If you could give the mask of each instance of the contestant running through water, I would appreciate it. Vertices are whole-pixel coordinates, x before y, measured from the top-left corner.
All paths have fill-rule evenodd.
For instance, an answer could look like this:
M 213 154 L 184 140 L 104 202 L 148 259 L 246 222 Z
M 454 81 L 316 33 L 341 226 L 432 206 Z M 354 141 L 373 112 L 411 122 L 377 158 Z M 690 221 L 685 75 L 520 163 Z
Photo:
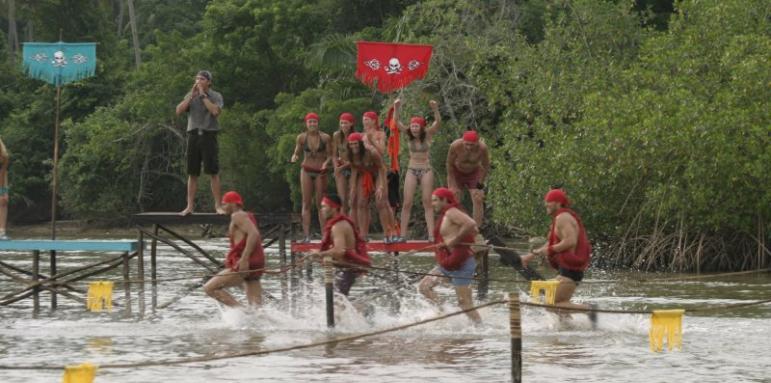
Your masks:
M 449 188 L 439 187 L 432 194 L 432 204 L 434 211 L 438 213 L 437 223 L 434 232 L 436 248 L 435 253 L 435 258 L 438 264 L 430 273 L 435 275 L 423 277 L 419 285 L 419 291 L 431 301 L 438 304 L 438 299 L 433 287 L 449 279 L 455 289 L 460 308 L 465 310 L 473 307 L 471 284 L 475 273 L 476 263 L 473 251 L 469 245 L 474 242 L 474 238 L 478 231 L 475 221 L 460 209 L 455 195 Z M 466 313 L 469 318 L 476 323 L 481 323 L 480 315 L 475 309 Z
M 471 130 L 465 132 L 462 138 L 454 141 L 449 148 L 446 162 L 448 186 L 460 201 L 462 189 L 468 189 L 472 200 L 474 219 L 479 227 L 483 224 L 484 204 L 484 182 L 490 170 L 490 155 L 486 144 L 480 141 L 477 131 Z
M 349 182 L 350 186 L 349 197 L 353 203 L 353 209 L 355 216 L 355 222 L 360 229 L 363 238 L 367 239 L 370 219 L 369 212 L 370 201 L 374 197 L 377 209 L 379 213 L 382 225 L 386 228 L 387 217 L 390 212 L 385 191 L 386 185 L 386 167 L 381 155 L 373 148 L 365 146 L 363 135 L 355 131 L 348 136 L 348 161 L 351 166 L 352 172 Z M 386 230 L 385 236 L 389 235 Z
M 364 145 L 367 149 L 376 151 L 385 163 L 385 155 L 387 148 L 387 140 L 385 132 L 380 127 L 377 113 L 373 111 L 364 112 L 362 119 L 363 129 L 363 141 Z M 400 242 L 398 225 L 393 211 L 389 201 L 388 179 L 387 177 L 388 171 L 385 167 L 386 181 L 382 194 L 382 198 L 385 202 L 384 204 L 378 203 L 378 212 L 381 225 L 384 231 L 384 243 Z M 360 216 L 356 216 L 356 222 L 367 237 L 368 229 L 359 219 Z M 367 227 L 369 222 L 369 214 L 367 214 Z
M 310 242 L 311 206 L 314 200 L 317 207 L 320 226 L 324 228 L 324 219 L 319 209 L 321 200 L 326 190 L 327 182 L 326 174 L 328 165 L 331 161 L 332 149 L 329 135 L 319 131 L 319 116 L 315 113 L 309 113 L 305 116 L 306 132 L 299 134 L 296 139 L 296 145 L 291 160 L 292 164 L 298 160 L 301 151 L 305 153 L 301 166 L 300 179 L 302 198 L 302 219 L 304 242 Z
M 347 138 L 353 131 L 353 127 L 355 123 L 355 118 L 353 114 L 345 112 L 341 114 L 339 118 L 339 129 L 332 135 L 332 144 L 335 184 L 338 195 L 342 199 L 343 212 L 349 213 L 352 205 L 348 194 L 351 171 L 351 167 L 348 161 L 348 145 Z
M 434 219 L 434 214 L 431 204 L 431 196 L 434 185 L 434 177 L 429 156 L 432 138 L 437 132 L 440 126 L 441 120 L 437 102 L 432 100 L 428 103 L 434 115 L 434 121 L 428 129 L 424 117 L 414 116 L 410 119 L 409 127 L 405 127 L 399 120 L 400 102 L 398 98 L 394 103 L 394 118 L 398 123 L 399 129 L 407 134 L 409 140 L 408 145 L 410 156 L 404 183 L 404 199 L 401 209 L 401 239 L 406 241 L 410 217 L 414 199 L 415 189 L 419 184 L 421 188 L 422 202 L 429 240 L 433 243 Z
M 228 232 L 231 248 L 225 259 L 225 269 L 207 282 L 204 286 L 204 290 L 209 296 L 230 307 L 240 306 L 239 302 L 224 289 L 242 284 L 246 294 L 249 305 L 259 306 L 262 302 L 262 289 L 260 281 L 265 262 L 261 238 L 254 215 L 243 210 L 243 201 L 240 195 L 234 191 L 229 191 L 223 197 L 222 202 L 223 208 L 231 218 Z M 258 270 L 253 272 L 244 272 L 249 270 Z
M 353 220 L 342 212 L 342 201 L 338 196 L 330 195 L 322 198 L 321 210 L 326 219 L 320 251 L 313 251 L 312 256 L 322 259 L 326 257 L 331 257 L 333 262 L 338 269 L 335 286 L 340 293 L 347 296 L 357 277 L 366 272 L 366 268 L 372 264 L 366 249 L 366 243 L 359 233 Z
M 546 256 L 551 266 L 559 272 L 556 278 L 559 282 L 555 296 L 555 306 L 561 307 L 591 309 L 591 305 L 571 303 L 571 299 L 579 282 L 583 279 L 584 272 L 589 266 L 592 248 L 581 220 L 577 213 L 569 208 L 569 201 L 565 193 L 560 189 L 552 189 L 545 195 L 544 200 L 546 211 L 552 218 L 547 244 L 520 258 L 524 268 L 537 255 Z M 593 326 L 596 326 L 596 313 L 591 310 L 588 314 Z

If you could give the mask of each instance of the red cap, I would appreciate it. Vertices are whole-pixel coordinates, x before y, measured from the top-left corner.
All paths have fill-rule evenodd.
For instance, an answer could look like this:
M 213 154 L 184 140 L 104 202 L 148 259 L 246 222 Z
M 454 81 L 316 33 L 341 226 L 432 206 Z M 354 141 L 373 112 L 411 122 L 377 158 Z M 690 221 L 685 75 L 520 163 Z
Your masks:
M 463 133 L 463 140 L 467 142 L 478 142 L 479 138 L 478 133 L 474 130 L 469 130 Z
M 222 202 L 223 204 L 228 203 L 234 203 L 243 206 L 243 202 L 242 198 L 237 192 L 233 191 L 229 191 L 223 195 L 221 203 Z
M 421 127 L 425 127 L 426 125 L 426 121 L 423 117 L 415 116 L 410 119 L 410 124 L 417 124 L 421 126 Z
M 368 111 L 363 114 L 363 117 L 366 117 L 371 119 L 374 120 L 377 125 L 378 121 L 378 116 L 376 112 L 372 111 Z
M 552 189 L 545 195 L 544 200 L 546 202 L 557 202 L 564 206 L 569 206 L 569 201 L 565 193 L 562 189 Z
M 352 132 L 354 133 L 349 134 L 347 138 L 347 141 L 350 142 L 358 142 L 363 141 L 363 136 L 361 133 L 357 132 Z
M 355 124 L 355 118 L 353 114 L 346 112 L 344 113 L 342 113 L 339 118 L 340 121 L 347 121 L 353 124 Z
M 319 120 L 319 118 L 317 114 L 313 112 L 309 112 L 311 113 L 307 113 L 304 119 L 306 122 L 311 119 L 313 119 L 317 121 Z
M 432 194 L 433 195 L 446 200 L 449 204 L 453 205 L 457 204 L 456 196 L 454 192 L 451 190 L 445 187 L 440 187 L 436 189 L 435 189 Z

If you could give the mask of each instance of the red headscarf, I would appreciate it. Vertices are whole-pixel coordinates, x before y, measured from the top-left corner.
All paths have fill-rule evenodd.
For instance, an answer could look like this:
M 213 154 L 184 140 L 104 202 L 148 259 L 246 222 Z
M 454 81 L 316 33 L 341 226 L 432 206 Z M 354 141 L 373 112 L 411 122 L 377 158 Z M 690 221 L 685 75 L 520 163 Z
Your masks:
M 304 119 L 305 121 L 306 122 L 311 119 L 313 119 L 317 121 L 319 120 L 319 118 L 317 114 L 313 112 L 309 112 L 311 113 L 307 113 Z
M 415 116 L 410 119 L 410 124 L 417 124 L 422 127 L 425 127 L 426 125 L 426 121 L 423 117 Z
M 455 193 L 451 190 L 447 188 L 443 187 L 439 187 L 433 191 L 432 195 L 436 196 L 443 199 L 447 201 L 449 205 L 453 206 L 458 204 Z
M 478 133 L 474 130 L 470 130 L 463 133 L 463 140 L 467 142 L 478 142 L 479 138 Z
M 237 192 L 233 191 L 229 191 L 223 195 L 221 203 L 222 202 L 223 204 L 228 203 L 234 203 L 243 206 L 243 202 L 242 198 Z
M 569 206 L 569 201 L 565 193 L 562 189 L 552 189 L 545 195 L 544 200 L 546 202 L 557 202 L 561 204 L 561 205 L 565 207 Z
M 355 124 L 355 118 L 353 114 L 346 112 L 345 112 L 341 114 L 339 118 L 340 121 L 347 121 L 351 123 L 351 124 Z
M 358 142 L 363 141 L 363 136 L 361 133 L 357 132 L 353 132 L 348 135 L 347 140 L 349 142 Z
M 376 112 L 372 111 L 368 111 L 363 114 L 363 117 L 366 117 L 371 119 L 374 120 L 376 126 L 378 123 L 378 116 Z

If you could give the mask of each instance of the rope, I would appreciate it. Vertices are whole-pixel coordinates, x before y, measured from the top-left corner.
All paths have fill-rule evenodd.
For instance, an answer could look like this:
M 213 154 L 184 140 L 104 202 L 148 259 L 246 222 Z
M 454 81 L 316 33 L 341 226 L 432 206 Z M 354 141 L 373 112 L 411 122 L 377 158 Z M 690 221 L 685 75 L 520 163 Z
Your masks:
M 520 305 L 542 308 L 581 312 L 590 312 L 614 314 L 652 314 L 654 310 L 621 310 L 603 309 L 591 308 L 569 307 L 565 307 L 554 305 L 543 304 L 527 302 L 520 302 Z M 728 310 L 766 304 L 771 302 L 771 298 L 762 300 L 709 307 L 705 307 L 690 309 L 686 309 L 686 311 L 691 313 Z
M 315 342 L 307 344 L 277 348 L 265 350 L 255 350 L 236 352 L 217 355 L 207 355 L 182 359 L 164 360 L 157 360 L 133 363 L 120 363 L 99 365 L 98 369 L 122 369 L 154 366 L 175 365 L 228 359 L 290 351 L 343 342 L 348 342 L 364 338 L 402 330 L 412 327 L 445 319 L 479 309 L 495 305 L 508 303 L 508 300 L 496 300 L 466 309 L 453 312 L 447 314 L 381 330 L 355 335 L 334 338 L 330 340 Z M 0 365 L 0 370 L 63 370 L 65 366 L 39 364 L 41 365 L 20 365 L 16 366 Z

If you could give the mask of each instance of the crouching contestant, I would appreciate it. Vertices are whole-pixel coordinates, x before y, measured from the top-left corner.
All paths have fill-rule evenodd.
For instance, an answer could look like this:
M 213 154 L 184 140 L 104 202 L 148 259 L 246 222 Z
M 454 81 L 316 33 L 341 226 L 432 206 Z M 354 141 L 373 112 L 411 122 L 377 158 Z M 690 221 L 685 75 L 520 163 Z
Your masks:
M 459 204 L 454 193 L 448 188 L 441 187 L 434 190 L 432 194 L 432 207 L 438 215 L 434 232 L 436 248 L 435 253 L 435 258 L 438 264 L 430 273 L 434 275 L 424 277 L 419 284 L 419 291 L 434 303 L 439 303 L 433 288 L 437 285 L 449 279 L 455 289 L 460 308 L 464 310 L 472 308 L 472 294 L 471 285 L 476 267 L 474 253 L 470 246 L 473 242 L 478 231 L 475 220 L 458 208 Z M 469 318 L 476 323 L 481 323 L 480 315 L 475 309 L 466 313 Z
M 326 257 L 331 257 L 337 269 L 335 284 L 336 290 L 347 297 L 357 277 L 366 272 L 366 268 L 372 264 L 366 249 L 366 243 L 360 236 L 352 219 L 342 213 L 342 200 L 337 196 L 331 195 L 323 197 L 321 205 L 321 212 L 326 220 L 320 250 L 312 252 L 313 257 L 320 260 Z
M 209 296 L 230 307 L 241 306 L 225 288 L 241 285 L 245 291 L 249 305 L 259 306 L 262 302 L 262 289 L 260 281 L 265 262 L 261 238 L 254 215 L 243 210 L 243 201 L 240 195 L 233 190 L 225 194 L 222 199 L 223 208 L 231 218 L 228 233 L 230 240 L 230 250 L 226 257 L 224 270 L 209 280 L 204 286 L 204 290 Z M 242 272 L 249 270 L 257 270 L 252 272 Z

